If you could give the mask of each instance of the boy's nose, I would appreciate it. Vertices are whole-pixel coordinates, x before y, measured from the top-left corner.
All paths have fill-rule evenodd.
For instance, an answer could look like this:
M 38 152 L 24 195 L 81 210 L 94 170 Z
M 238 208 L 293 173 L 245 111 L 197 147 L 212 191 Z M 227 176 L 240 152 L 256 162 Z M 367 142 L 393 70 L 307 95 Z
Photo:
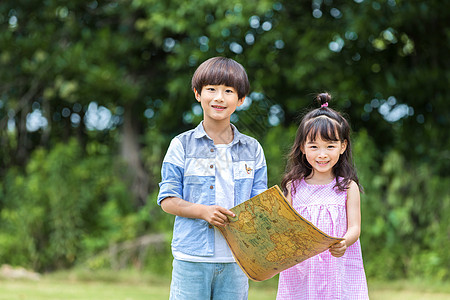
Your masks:
M 219 91 L 218 91 L 214 98 L 214 100 L 221 101 L 225 100 L 224 99 L 223 92 Z

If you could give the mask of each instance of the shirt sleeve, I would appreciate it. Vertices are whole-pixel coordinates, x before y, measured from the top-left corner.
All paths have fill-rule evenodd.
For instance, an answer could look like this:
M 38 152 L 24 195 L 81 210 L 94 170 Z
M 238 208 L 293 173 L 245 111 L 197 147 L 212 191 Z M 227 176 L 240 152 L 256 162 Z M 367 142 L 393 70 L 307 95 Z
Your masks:
M 161 205 L 161 201 L 168 197 L 174 197 L 183 198 L 183 184 L 184 170 L 185 152 L 183 146 L 181 142 L 178 138 L 174 138 L 171 142 L 168 149 L 163 161 L 161 171 L 161 175 L 162 179 L 159 185 L 159 192 L 157 200 L 158 205 Z
M 253 197 L 261 193 L 266 190 L 267 190 L 267 169 L 266 162 L 263 149 L 259 143 L 256 152 L 255 169 L 254 180 L 252 190 L 251 197 Z

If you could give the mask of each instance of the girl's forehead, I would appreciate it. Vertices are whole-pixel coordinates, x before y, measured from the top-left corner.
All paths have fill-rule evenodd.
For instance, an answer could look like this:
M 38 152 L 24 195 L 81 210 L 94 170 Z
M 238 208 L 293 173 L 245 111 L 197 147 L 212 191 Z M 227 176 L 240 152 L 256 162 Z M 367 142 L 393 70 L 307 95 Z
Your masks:
M 323 141 L 328 142 L 333 141 L 339 141 L 340 139 L 336 132 L 335 138 L 334 138 L 330 136 L 326 137 L 322 137 L 320 133 L 318 133 L 315 135 L 311 133 L 306 136 L 306 140 L 305 141 L 306 143 L 311 142 L 321 142 Z
M 322 132 L 324 130 L 315 130 L 313 129 L 308 132 L 306 136 L 305 142 L 314 141 L 337 141 L 341 140 L 337 128 L 333 128 L 335 129 L 333 131 L 330 127 L 329 130 Z

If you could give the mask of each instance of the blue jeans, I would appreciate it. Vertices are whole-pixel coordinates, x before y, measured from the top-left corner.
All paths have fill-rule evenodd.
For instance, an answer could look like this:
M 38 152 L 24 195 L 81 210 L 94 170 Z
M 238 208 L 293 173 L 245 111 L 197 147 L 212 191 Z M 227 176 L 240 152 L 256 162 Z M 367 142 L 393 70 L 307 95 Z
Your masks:
M 219 300 L 244 300 L 248 299 L 248 279 L 239 266 L 235 263 L 207 263 L 182 261 L 174 259 L 170 295 L 170 300 L 205 300 L 210 299 Z

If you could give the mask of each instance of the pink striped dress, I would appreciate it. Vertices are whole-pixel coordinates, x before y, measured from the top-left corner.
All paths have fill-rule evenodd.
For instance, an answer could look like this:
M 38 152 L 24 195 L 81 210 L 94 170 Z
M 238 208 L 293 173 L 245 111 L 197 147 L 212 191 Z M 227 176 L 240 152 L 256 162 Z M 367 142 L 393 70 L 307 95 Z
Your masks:
M 280 273 L 278 287 L 277 300 L 322 299 L 328 300 L 333 299 L 369 299 L 367 285 L 359 239 L 354 244 L 348 247 L 344 255 L 339 258 L 333 257 L 328 250 L 313 257 Z M 327 234 L 337 237 L 342 237 L 346 233 L 347 227 L 346 205 L 347 191 L 342 192 L 335 188 L 336 179 L 325 185 L 310 185 L 302 180 L 294 183 L 297 191 L 292 196 L 293 207 L 305 218 Z

